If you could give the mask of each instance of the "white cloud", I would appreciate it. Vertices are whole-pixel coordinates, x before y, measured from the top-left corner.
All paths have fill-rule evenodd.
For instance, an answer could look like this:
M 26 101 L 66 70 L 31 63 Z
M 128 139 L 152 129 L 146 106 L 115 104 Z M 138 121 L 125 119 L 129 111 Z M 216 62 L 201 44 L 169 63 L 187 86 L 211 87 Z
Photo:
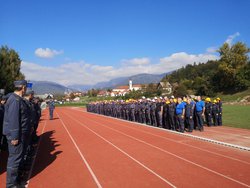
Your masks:
M 146 65 L 150 64 L 150 59 L 145 57 L 141 58 L 126 59 L 122 60 L 122 63 L 125 65 Z
M 175 70 L 184 66 L 188 64 L 192 64 L 195 62 L 206 62 L 209 60 L 214 60 L 219 58 L 215 55 L 211 54 L 188 54 L 184 52 L 179 52 L 166 57 L 161 58 L 158 62 L 152 64 L 148 58 L 135 58 L 130 60 L 126 60 L 126 64 L 124 60 L 121 60 L 120 66 L 116 68 L 112 66 L 105 66 L 89 64 L 84 61 L 74 62 L 69 62 L 56 67 L 48 66 L 43 66 L 33 63 L 23 61 L 21 65 L 21 70 L 25 75 L 27 80 L 42 80 L 53 81 L 64 85 L 79 84 L 83 84 L 90 85 L 98 83 L 98 82 L 107 81 L 114 78 L 134 75 L 142 73 L 158 74 L 167 72 Z
M 53 58 L 55 56 L 63 53 L 63 52 L 61 49 L 60 51 L 54 50 L 48 48 L 42 49 L 44 48 L 39 48 L 35 50 L 35 55 L 41 58 Z
M 162 58 L 160 60 L 161 63 L 159 68 L 167 69 L 170 71 L 177 69 L 188 64 L 193 64 L 194 62 L 199 63 L 204 63 L 208 61 L 209 60 L 215 60 L 219 58 L 218 56 L 211 54 L 197 54 L 199 55 L 193 54 L 188 54 L 184 52 L 178 52 L 180 53 L 175 53 L 170 56 Z
M 206 49 L 206 52 L 209 53 L 213 53 L 217 52 L 218 48 L 219 47 L 210 47 Z
M 239 34 L 241 33 L 237 32 L 235 34 L 228 36 L 228 37 L 225 42 L 229 44 L 231 47 L 233 40 L 237 37 L 241 35 Z

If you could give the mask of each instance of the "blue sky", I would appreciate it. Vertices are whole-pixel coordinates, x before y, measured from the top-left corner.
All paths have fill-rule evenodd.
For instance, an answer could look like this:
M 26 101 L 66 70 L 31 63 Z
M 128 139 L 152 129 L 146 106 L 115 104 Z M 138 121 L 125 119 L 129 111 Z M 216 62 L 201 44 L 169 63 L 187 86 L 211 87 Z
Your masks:
M 76 84 L 94 84 L 101 81 L 105 81 L 122 76 L 128 76 L 140 73 L 148 73 L 157 74 L 171 71 L 194 62 L 205 62 L 209 59 L 218 59 L 218 54 L 214 51 L 225 42 L 232 44 L 240 40 L 249 46 L 250 42 L 250 0 L 215 0 L 205 1 L 195 0 L 191 1 L 181 0 L 84 0 L 50 0 L 39 1 L 27 0 L 23 1 L 15 0 L 8 1 L 1 1 L 0 24 L 0 45 L 5 45 L 16 50 L 22 60 L 22 71 L 29 80 L 46 80 L 58 82 L 65 85 Z

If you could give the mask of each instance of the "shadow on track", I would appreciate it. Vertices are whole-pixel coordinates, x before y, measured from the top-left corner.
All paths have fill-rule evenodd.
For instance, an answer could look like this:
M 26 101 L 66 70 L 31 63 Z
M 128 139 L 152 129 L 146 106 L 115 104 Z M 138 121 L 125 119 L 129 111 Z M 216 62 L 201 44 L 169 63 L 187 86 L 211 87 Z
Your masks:
M 54 135 L 55 131 L 50 131 L 43 133 L 40 137 L 41 141 L 40 145 L 38 149 L 37 155 L 35 161 L 34 167 L 32 171 L 31 178 L 35 176 L 41 172 L 48 166 L 55 161 L 57 157 L 62 151 L 56 151 L 56 147 L 60 146 L 61 145 L 56 143 L 58 142 L 53 138 L 53 133 Z
M 7 163 L 8 153 L 7 151 L 1 151 L 0 154 L 0 175 L 4 173 L 5 172 L 6 172 Z

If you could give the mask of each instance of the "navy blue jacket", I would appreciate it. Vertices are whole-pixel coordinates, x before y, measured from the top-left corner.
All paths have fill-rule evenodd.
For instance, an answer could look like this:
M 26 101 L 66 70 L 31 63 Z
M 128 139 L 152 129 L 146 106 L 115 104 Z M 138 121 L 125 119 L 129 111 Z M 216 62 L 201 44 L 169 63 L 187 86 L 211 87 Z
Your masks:
M 189 117 L 193 116 L 193 113 L 194 109 L 192 104 L 188 104 L 188 102 L 185 107 L 185 117 L 189 118 Z
M 6 135 L 7 139 L 12 140 L 19 140 L 21 135 L 21 116 L 20 118 L 21 112 L 21 103 L 23 99 L 21 97 L 14 93 L 12 93 L 9 97 L 5 105 L 5 110 L 3 126 L 3 134 Z

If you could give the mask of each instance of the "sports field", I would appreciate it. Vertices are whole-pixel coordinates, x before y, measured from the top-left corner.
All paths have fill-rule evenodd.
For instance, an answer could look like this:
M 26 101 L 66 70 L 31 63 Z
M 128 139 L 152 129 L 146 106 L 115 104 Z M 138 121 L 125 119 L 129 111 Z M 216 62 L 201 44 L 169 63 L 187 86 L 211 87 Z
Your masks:
M 54 120 L 49 120 L 47 110 L 44 111 L 39 127 L 39 131 L 41 136 L 34 162 L 30 171 L 27 186 L 33 188 L 39 187 L 43 188 L 58 187 L 106 187 L 110 188 L 125 187 L 190 187 L 194 188 L 207 187 L 250 187 L 250 151 L 222 145 L 200 139 L 194 137 L 190 137 L 190 133 L 180 134 L 165 130 L 112 118 L 102 116 L 85 112 L 82 108 L 74 107 L 64 107 L 60 108 L 56 108 Z M 250 149 L 250 131 L 248 130 L 223 127 L 216 127 L 212 128 L 206 127 L 204 132 L 196 131 L 193 135 L 200 137 L 209 137 L 209 135 L 221 135 L 221 141 L 225 141 L 222 137 L 230 137 L 234 138 L 245 137 L 246 143 L 245 147 Z M 2 167 L 0 178 L 0 187 L 4 187 L 6 172 Z
M 250 129 L 250 105 L 223 105 L 223 124 L 224 124 L 228 126 L 241 128 Z

